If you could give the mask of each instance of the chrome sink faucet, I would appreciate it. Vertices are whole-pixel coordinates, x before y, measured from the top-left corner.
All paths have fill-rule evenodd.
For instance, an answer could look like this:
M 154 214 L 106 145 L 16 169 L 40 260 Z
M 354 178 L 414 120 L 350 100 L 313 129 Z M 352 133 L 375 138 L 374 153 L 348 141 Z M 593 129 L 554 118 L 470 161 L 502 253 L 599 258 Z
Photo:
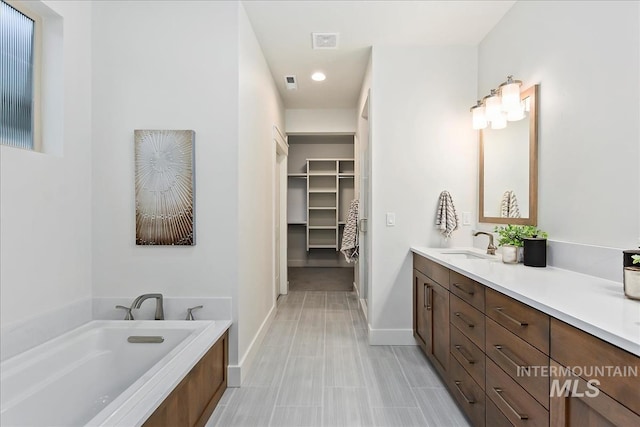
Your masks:
M 151 294 L 144 294 L 138 297 L 132 302 L 131 309 L 139 309 L 144 301 L 151 298 L 156 298 L 156 303 L 155 320 L 164 320 L 163 303 L 163 298 L 162 294 L 156 293 Z
M 486 253 L 490 255 L 495 255 L 496 253 L 496 247 L 494 244 L 494 237 L 492 234 L 485 232 L 480 231 L 475 233 L 474 232 L 474 236 L 477 236 L 481 234 L 489 236 L 489 245 L 488 245 Z

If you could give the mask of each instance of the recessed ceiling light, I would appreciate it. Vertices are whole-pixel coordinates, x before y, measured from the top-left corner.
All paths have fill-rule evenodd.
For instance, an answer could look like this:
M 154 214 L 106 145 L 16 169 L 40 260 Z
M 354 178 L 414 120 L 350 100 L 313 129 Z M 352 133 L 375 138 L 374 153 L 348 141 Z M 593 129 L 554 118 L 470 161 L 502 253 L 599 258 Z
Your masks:
M 316 72 L 311 76 L 312 80 L 320 82 L 320 81 L 324 81 L 326 79 L 326 75 L 324 73 L 320 72 Z

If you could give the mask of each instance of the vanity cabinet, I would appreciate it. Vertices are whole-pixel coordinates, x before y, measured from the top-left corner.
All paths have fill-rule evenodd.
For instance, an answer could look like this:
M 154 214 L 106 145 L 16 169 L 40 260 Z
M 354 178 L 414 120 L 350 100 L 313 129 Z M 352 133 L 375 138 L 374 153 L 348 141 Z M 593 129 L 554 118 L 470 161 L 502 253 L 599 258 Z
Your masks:
M 555 319 L 551 320 L 551 354 L 553 370 L 551 382 L 556 384 L 551 394 L 551 418 L 554 426 L 613 425 L 640 425 L 640 379 L 637 375 L 640 371 L 640 361 L 638 357 L 580 330 Z M 582 376 L 575 375 L 565 367 L 575 367 L 581 370 Z M 564 385 L 570 385 L 571 389 L 562 394 L 557 389 Z M 611 371 L 617 367 L 619 371 Z
M 625 426 L 640 425 L 640 358 L 574 327 L 415 253 L 413 259 L 414 272 L 413 291 L 414 336 L 447 385 L 452 395 L 474 426 Z M 582 369 L 580 376 L 564 367 L 578 367 Z M 610 372 L 616 367 L 627 370 L 616 376 Z
M 414 336 L 424 351 L 441 375 L 445 374 L 449 366 L 449 291 L 427 276 L 414 268 L 414 301 L 413 305 L 414 315 Z
M 447 385 L 452 395 L 474 426 L 623 426 L 640 425 L 640 380 L 637 375 L 613 376 L 568 377 L 562 366 L 597 367 L 627 367 L 640 373 L 640 358 L 546 314 L 422 256 L 414 254 L 414 336 Z M 571 386 L 553 396 L 554 388 L 568 380 Z M 594 394 L 589 378 L 599 381 L 597 396 L 589 396 Z

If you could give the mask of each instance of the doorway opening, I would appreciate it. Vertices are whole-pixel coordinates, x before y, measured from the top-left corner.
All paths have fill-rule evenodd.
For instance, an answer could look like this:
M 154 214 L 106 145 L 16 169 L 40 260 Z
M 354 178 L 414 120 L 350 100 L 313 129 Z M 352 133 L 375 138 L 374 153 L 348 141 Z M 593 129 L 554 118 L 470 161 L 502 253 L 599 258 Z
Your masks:
M 355 198 L 355 147 L 353 134 L 341 135 L 330 134 L 294 135 L 290 134 L 288 137 L 289 151 L 287 162 L 287 262 L 290 291 L 352 291 L 354 283 L 354 263 L 349 263 L 340 250 L 351 203 Z

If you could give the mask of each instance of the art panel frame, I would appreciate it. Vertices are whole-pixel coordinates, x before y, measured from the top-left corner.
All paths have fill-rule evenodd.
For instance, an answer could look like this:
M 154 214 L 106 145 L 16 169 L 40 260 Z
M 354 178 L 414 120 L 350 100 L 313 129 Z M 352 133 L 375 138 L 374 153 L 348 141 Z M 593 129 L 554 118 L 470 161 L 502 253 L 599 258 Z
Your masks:
M 195 130 L 134 130 L 135 159 L 135 189 L 136 245 L 195 246 Z

